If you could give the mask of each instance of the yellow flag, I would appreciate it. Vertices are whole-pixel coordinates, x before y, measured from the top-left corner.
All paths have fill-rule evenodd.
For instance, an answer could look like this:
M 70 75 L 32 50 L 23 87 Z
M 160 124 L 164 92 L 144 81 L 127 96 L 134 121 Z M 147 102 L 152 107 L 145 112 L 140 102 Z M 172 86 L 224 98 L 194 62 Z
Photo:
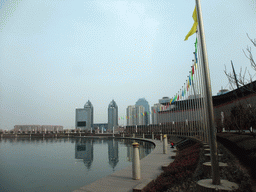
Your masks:
M 188 38 L 189 37 L 195 33 L 196 32 L 198 23 L 197 19 L 197 15 L 196 6 L 195 8 L 192 16 L 194 20 L 194 23 L 191 29 L 188 33 L 185 38 L 185 42 Z

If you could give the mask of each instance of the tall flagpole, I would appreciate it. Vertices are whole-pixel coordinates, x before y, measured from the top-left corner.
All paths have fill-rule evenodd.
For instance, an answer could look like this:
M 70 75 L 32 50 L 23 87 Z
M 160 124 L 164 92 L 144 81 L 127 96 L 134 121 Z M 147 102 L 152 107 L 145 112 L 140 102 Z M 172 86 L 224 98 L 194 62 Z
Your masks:
M 195 0 L 196 4 L 197 14 L 197 18 L 199 27 L 198 27 L 200 39 L 201 41 L 201 46 L 200 46 L 202 53 L 202 55 L 203 77 L 205 82 L 206 100 L 207 105 L 206 106 L 209 124 L 209 136 L 210 144 L 212 172 L 212 183 L 215 185 L 220 185 L 219 162 L 218 164 L 217 153 L 216 133 L 215 129 L 216 130 L 214 122 L 213 105 L 212 100 L 212 96 L 210 78 L 208 62 L 206 47 L 204 32 L 202 15 L 201 10 L 200 0 Z

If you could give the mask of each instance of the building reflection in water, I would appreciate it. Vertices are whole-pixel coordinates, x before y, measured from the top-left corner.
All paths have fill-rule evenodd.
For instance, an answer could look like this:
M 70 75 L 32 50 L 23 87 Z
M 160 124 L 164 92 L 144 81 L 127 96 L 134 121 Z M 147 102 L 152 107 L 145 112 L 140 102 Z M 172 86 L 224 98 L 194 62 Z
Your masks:
M 118 152 L 119 154 L 118 147 L 118 141 L 113 139 L 111 140 L 106 141 L 108 142 L 108 152 L 109 164 L 113 169 L 114 172 L 114 169 L 118 163 L 119 161 L 119 156 Z
M 93 158 L 93 140 L 91 139 L 79 139 L 75 144 L 75 159 L 82 159 L 84 163 L 88 170 L 90 170 L 91 164 L 92 166 Z
M 145 142 L 135 141 L 139 143 L 139 153 L 140 159 L 142 159 L 147 156 L 147 155 L 151 153 L 151 152 L 154 148 L 154 147 L 151 143 L 147 142 Z M 132 144 L 128 139 L 126 143 L 125 141 L 125 144 L 127 148 L 127 160 L 131 162 L 133 159 L 133 149 Z
M 19 138 L 20 139 L 14 138 L 6 138 L 2 139 L 1 137 L 0 142 L 5 142 L 9 141 L 11 143 L 19 142 L 24 143 L 30 143 L 39 144 L 44 143 L 48 144 L 49 143 L 64 142 L 64 143 L 68 142 L 75 143 L 75 159 L 83 160 L 82 161 L 89 171 L 90 170 L 93 160 L 93 145 L 96 144 L 103 145 L 108 144 L 108 153 L 109 165 L 112 167 L 113 171 L 119 162 L 119 143 L 123 151 L 122 145 L 126 145 L 127 155 L 127 161 L 131 162 L 133 159 L 133 150 L 132 143 L 136 141 L 137 142 L 139 143 L 139 153 L 140 159 L 142 159 L 146 156 L 151 153 L 151 152 L 154 148 L 154 144 L 153 146 L 152 143 L 135 140 L 124 139 L 120 140 L 116 139 L 86 139 L 82 138 L 78 139 L 63 138 L 63 139 L 50 138 L 44 139 L 46 138 L 34 138 L 30 139 L 26 138 L 27 139 Z

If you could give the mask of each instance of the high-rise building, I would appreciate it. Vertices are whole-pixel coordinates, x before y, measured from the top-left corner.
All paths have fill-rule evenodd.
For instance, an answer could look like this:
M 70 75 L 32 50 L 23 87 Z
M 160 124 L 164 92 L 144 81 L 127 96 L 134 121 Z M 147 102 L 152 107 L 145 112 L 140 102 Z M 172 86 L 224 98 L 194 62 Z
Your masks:
M 147 125 L 150 124 L 150 108 L 148 103 L 145 98 L 140 98 L 135 104 L 135 106 L 143 106 L 144 108 L 144 113 L 143 111 L 144 115 L 144 118 L 143 123 L 144 121 L 143 125 Z
M 128 106 L 126 110 L 127 120 L 127 126 L 134 125 L 145 125 L 145 116 L 144 112 L 145 110 L 143 106 L 141 105 L 136 106 L 134 105 L 130 105 L 132 106 Z
M 159 103 L 155 104 L 153 104 L 155 105 L 151 107 L 152 120 L 152 124 L 158 124 L 158 112 L 160 108 L 162 105 Z
M 113 100 L 112 100 L 109 105 L 108 108 L 108 128 L 109 130 L 113 130 L 113 126 L 115 130 L 118 126 L 118 107 L 115 101 Z
M 92 103 L 88 100 L 88 101 L 84 106 L 84 108 L 77 108 L 76 111 L 76 122 L 75 126 L 77 128 L 75 129 L 80 128 L 83 130 L 90 130 L 93 126 L 93 107 Z
M 136 124 L 134 125 L 146 125 L 146 119 L 145 108 L 141 105 L 136 106 L 135 104 L 136 118 L 135 117 L 136 121 Z
M 135 117 L 134 119 L 135 113 L 135 106 L 133 105 L 134 106 L 130 105 L 132 106 L 128 106 L 126 110 L 126 116 L 127 122 L 127 126 L 134 125 L 135 125 Z

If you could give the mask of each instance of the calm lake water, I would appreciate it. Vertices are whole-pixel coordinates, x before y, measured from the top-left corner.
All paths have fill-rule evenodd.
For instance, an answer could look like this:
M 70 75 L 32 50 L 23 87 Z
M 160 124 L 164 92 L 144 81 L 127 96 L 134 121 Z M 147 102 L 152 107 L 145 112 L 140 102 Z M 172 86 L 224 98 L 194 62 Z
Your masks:
M 132 163 L 132 140 L 110 139 L 89 139 L 85 138 L 79 139 L 71 139 L 66 138 L 58 139 L 54 138 L 50 139 L 9 139 L 5 138 L 0 140 L 0 191 L 14 192 L 19 191 L 29 192 L 36 191 L 40 192 L 51 191 L 58 191 L 69 192 L 78 189 L 83 186 L 91 183 L 118 170 L 121 170 Z M 153 144 L 145 142 L 140 142 L 140 158 L 143 158 L 153 150 L 154 146 Z

